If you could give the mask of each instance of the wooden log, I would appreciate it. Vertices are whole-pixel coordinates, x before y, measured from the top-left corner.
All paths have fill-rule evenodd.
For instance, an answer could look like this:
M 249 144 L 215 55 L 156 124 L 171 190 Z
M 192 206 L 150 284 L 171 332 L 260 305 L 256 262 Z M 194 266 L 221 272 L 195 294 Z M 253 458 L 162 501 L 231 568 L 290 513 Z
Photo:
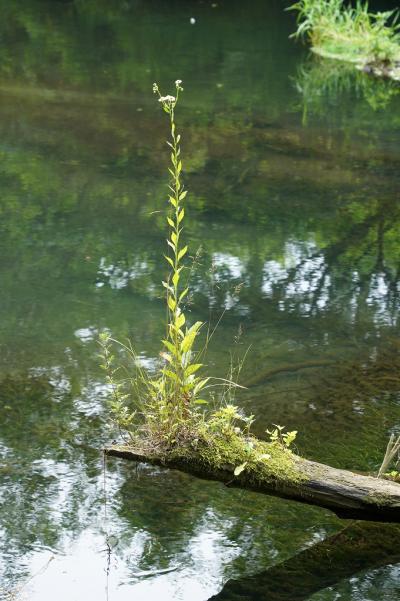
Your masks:
M 114 445 L 104 450 L 106 455 L 118 457 L 179 470 L 204 479 L 218 481 L 228 486 L 237 487 L 317 506 L 333 511 L 339 518 L 400 523 L 400 484 L 390 481 L 335 468 L 319 463 L 307 460 L 294 455 L 294 466 L 302 481 L 297 482 L 283 478 L 254 478 L 254 473 L 251 478 L 244 469 L 238 476 L 234 475 L 235 465 L 225 465 L 219 468 L 208 468 L 194 457 L 176 457 L 161 456 L 125 445 Z
M 361 570 L 374 569 L 400 560 L 400 547 L 399 542 L 400 526 L 362 522 L 353 522 L 339 532 L 258 574 L 237 580 L 231 580 L 226 583 L 220 593 L 210 598 L 209 601 L 294 601 L 305 601 L 317 592 L 338 583 L 345 578 L 349 578 Z

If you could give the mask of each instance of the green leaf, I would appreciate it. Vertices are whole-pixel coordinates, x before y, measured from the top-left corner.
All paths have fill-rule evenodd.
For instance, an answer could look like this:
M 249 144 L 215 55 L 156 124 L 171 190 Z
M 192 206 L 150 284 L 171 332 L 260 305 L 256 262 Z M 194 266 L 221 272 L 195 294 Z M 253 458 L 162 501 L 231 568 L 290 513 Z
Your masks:
M 204 365 L 202 364 L 191 364 L 186 368 L 184 373 L 185 375 L 185 377 L 187 377 L 193 374 Z
M 185 315 L 182 313 L 177 317 L 175 325 L 177 329 L 180 329 L 185 323 Z
M 187 294 L 188 294 L 189 290 L 188 288 L 187 288 L 183 290 L 179 297 L 179 304 L 183 299 Z
M 196 385 L 193 392 L 193 394 L 195 397 L 197 393 L 207 384 L 210 379 L 209 377 L 199 381 Z
M 198 404 L 199 405 L 204 404 L 208 404 L 208 401 L 203 399 L 196 399 L 194 402 L 194 404 Z
M 180 250 L 178 254 L 178 261 L 182 259 L 186 253 L 188 249 L 188 247 L 186 246 Z
M 176 208 L 177 206 L 177 202 L 175 198 L 173 196 L 169 195 L 169 200 L 172 205 Z M 174 175 L 173 171 L 172 174 Z
M 171 266 L 173 268 L 174 268 L 174 264 L 172 259 L 169 257 L 165 255 L 164 256 L 164 257 Z
M 184 209 L 182 208 L 178 215 L 178 225 L 181 222 L 184 217 Z
M 163 369 L 162 372 L 162 373 L 170 379 L 176 382 L 179 382 L 179 378 L 178 378 L 177 374 L 167 369 Z
M 165 339 L 161 341 L 169 351 L 176 357 L 179 353 L 173 344 L 169 341 Z
M 234 475 L 237 476 L 241 474 L 247 465 L 248 462 L 244 462 L 236 467 L 234 471 Z
M 175 227 L 175 225 L 173 221 L 170 217 L 167 217 L 167 221 L 169 225 L 173 228 Z
M 170 296 L 168 296 L 167 300 L 168 306 L 173 313 L 176 307 L 176 303 L 175 299 Z
M 179 197 L 179 200 L 183 200 L 186 196 L 188 192 L 187 190 L 186 190 L 182 192 Z
M 179 281 L 179 277 L 180 277 L 178 272 L 175 272 L 172 278 L 173 285 L 176 287 L 178 285 Z
M 202 326 L 202 322 L 198 321 L 189 328 L 186 333 L 182 342 L 182 351 L 184 352 L 188 352 L 192 347 L 195 339 L 201 326 Z
M 176 247 L 177 240 L 177 236 L 176 232 L 172 232 L 171 237 L 172 242 Z

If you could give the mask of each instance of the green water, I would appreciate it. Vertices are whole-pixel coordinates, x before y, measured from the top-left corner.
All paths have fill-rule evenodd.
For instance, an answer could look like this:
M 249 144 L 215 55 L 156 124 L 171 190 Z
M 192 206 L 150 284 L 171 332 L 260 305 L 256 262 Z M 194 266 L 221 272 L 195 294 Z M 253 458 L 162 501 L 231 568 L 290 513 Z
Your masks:
M 298 449 L 308 457 L 364 471 L 377 469 L 390 431 L 399 431 L 399 312 L 400 240 L 399 169 L 400 89 L 338 65 L 315 62 L 303 46 L 288 39 L 295 23 L 280 1 L 214 2 L 76 0 L 72 2 L 0 1 L 0 349 L 0 586 L 4 591 L 24 586 L 19 595 L 32 601 L 68 600 L 205 600 L 219 592 L 226 581 L 262 572 L 339 530 L 343 523 L 326 511 L 200 481 L 181 474 L 109 459 L 105 471 L 100 449 L 115 436 L 106 418 L 106 390 L 97 355 L 97 334 L 107 328 L 117 339 L 131 338 L 145 365 L 156 363 L 165 315 L 160 282 L 164 274 L 166 124 L 150 89 L 155 80 L 166 90 L 179 77 L 185 86 L 179 118 L 183 139 L 185 181 L 190 190 L 186 235 L 195 262 L 191 279 L 190 318 L 215 321 L 226 310 L 207 355 L 208 371 L 220 375 L 228 372 L 231 352 L 239 358 L 249 349 L 240 381 L 251 383 L 237 401 L 256 416 L 255 432 L 261 435 L 272 422 L 299 430 Z M 312 601 L 392 601 L 400 593 L 399 565 L 387 565 L 359 572 L 313 594 Z M 107 555 L 106 532 L 112 546 Z

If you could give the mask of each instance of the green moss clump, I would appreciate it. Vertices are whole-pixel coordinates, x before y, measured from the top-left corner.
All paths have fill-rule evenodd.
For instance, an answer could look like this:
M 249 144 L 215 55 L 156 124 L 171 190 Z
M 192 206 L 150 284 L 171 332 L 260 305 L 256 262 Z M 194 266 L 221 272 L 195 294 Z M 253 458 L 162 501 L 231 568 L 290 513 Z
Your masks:
M 227 471 L 232 474 L 233 479 L 237 478 L 256 485 L 263 482 L 274 483 L 298 483 L 306 479 L 297 466 L 297 456 L 289 449 L 278 443 L 262 441 L 252 436 L 234 432 L 226 433 L 211 433 L 204 427 L 184 442 L 162 451 L 162 458 L 166 463 L 175 462 L 190 464 L 193 468 L 211 472 Z M 160 448 L 155 452 L 159 456 Z

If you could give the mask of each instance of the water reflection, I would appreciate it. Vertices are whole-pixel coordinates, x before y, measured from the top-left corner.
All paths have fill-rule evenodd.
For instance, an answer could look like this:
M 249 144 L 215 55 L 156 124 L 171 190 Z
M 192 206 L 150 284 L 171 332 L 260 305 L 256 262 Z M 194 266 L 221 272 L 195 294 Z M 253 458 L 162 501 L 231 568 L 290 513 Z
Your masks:
M 377 524 L 352 522 L 340 532 L 308 547 L 284 562 L 278 563 L 262 573 L 246 579 L 229 581 L 219 594 L 210 598 L 215 601 L 242 599 L 248 601 L 290 601 L 294 599 L 300 601 L 312 598 L 325 599 L 332 598 L 324 590 L 351 577 L 351 583 L 360 583 L 359 572 L 398 562 L 400 557 L 397 541 L 399 532 L 398 526 L 391 524 L 383 527 Z M 354 586 L 354 593 L 347 598 L 354 600 L 358 598 L 359 588 Z M 324 591 L 319 596 L 318 591 Z
M 229 368 L 229 349 L 240 356 L 251 346 L 242 378 L 251 384 L 238 401 L 256 415 L 259 435 L 273 421 L 298 429 L 300 451 L 345 467 L 374 470 L 380 459 L 386 434 L 400 418 L 398 382 L 399 209 L 398 98 L 392 89 L 358 76 L 343 84 L 342 74 L 323 78 L 315 63 L 299 72 L 303 52 L 287 38 L 294 25 L 279 3 L 199 3 L 122 1 L 49 3 L 0 1 L 0 87 L 1 283 L 0 328 L 1 586 L 13 587 L 37 574 L 23 592 L 32 601 L 52 598 L 54 588 L 60 598 L 105 598 L 107 581 L 107 534 L 111 547 L 108 584 L 109 600 L 121 601 L 138 592 L 140 599 L 204 599 L 218 592 L 226 581 L 268 569 L 336 531 L 340 523 L 326 512 L 194 480 L 181 474 L 108 461 L 106 473 L 107 519 L 104 510 L 104 473 L 100 448 L 116 434 L 106 419 L 106 389 L 98 364 L 96 337 L 104 328 L 118 338 L 131 338 L 143 365 L 152 368 L 157 360 L 165 315 L 160 282 L 164 275 L 164 240 L 165 156 L 161 121 L 150 94 L 152 82 L 181 78 L 188 84 L 181 118 L 191 210 L 186 230 L 192 253 L 190 318 L 216 321 L 223 310 L 225 317 L 210 346 L 209 369 L 220 374 Z M 328 600 L 340 590 L 344 599 L 358 599 L 362 591 L 381 600 L 378 588 L 386 578 L 388 596 L 396 589 L 398 577 L 394 567 L 379 572 L 369 571 L 355 584 L 350 580 L 317 598 Z

